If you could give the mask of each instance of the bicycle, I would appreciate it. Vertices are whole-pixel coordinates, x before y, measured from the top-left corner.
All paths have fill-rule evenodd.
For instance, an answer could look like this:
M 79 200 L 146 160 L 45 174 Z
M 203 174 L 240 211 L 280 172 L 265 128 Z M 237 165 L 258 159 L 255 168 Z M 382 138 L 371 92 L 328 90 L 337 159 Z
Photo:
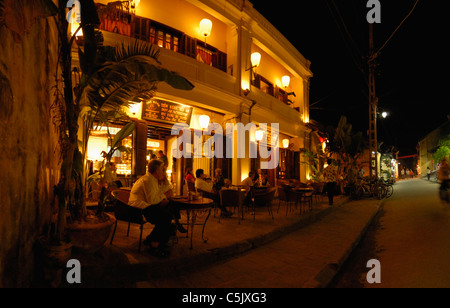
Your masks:
M 363 197 L 373 197 L 379 200 L 391 197 L 393 193 L 393 186 L 389 184 L 384 183 L 383 179 L 370 181 L 363 179 L 354 185 L 351 190 L 351 197 L 357 201 Z
M 384 185 L 385 193 L 383 197 L 385 198 L 389 198 L 393 195 L 394 187 L 393 189 L 394 181 L 393 179 L 389 179 L 387 180 L 381 179 L 380 182 Z

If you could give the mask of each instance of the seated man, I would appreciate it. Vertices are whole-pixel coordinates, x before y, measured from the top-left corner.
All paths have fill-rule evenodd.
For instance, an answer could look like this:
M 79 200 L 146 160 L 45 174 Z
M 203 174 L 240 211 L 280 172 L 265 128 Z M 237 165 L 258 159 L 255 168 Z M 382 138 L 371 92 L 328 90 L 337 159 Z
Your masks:
M 206 176 L 203 169 L 199 169 L 196 171 L 196 175 L 195 188 L 198 190 L 216 194 L 216 196 L 214 199 L 215 202 L 220 205 L 220 198 L 218 193 L 213 190 L 213 183 L 209 183 L 205 180 Z M 221 207 L 221 215 L 224 217 L 228 217 L 232 216 L 232 213 L 227 210 L 226 207 Z
M 253 186 L 254 186 L 255 172 L 250 170 L 249 175 L 246 179 L 243 180 L 241 184 L 246 191 L 246 195 L 244 200 L 244 204 L 247 205 L 249 205 L 251 201 L 251 195 L 250 191 Z
M 254 185 L 255 172 L 251 171 L 250 170 L 249 175 L 246 179 L 243 180 L 241 184 L 243 187 L 247 192 L 248 193 Z
M 173 232 L 172 221 L 174 214 L 170 206 L 169 207 L 170 202 L 159 188 L 159 180 L 164 176 L 163 167 L 163 162 L 158 160 L 151 160 L 148 166 L 148 170 L 147 174 L 143 176 L 134 184 L 130 194 L 129 205 L 143 210 L 142 212 L 147 221 L 156 226 L 147 238 L 150 244 L 150 253 L 155 256 L 160 257 L 168 257 L 168 252 L 164 250 L 164 248 Z

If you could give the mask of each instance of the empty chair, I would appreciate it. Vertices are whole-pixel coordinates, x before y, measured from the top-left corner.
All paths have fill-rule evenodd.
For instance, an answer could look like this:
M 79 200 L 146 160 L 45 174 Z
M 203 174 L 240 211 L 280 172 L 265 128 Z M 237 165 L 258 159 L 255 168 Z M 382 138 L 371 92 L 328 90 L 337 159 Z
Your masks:
M 272 202 L 276 192 L 277 188 L 271 188 L 273 189 L 269 189 L 267 192 L 261 193 L 253 193 L 252 191 L 252 205 L 254 213 L 254 220 L 255 218 L 256 211 L 255 207 L 255 204 L 262 204 L 266 205 L 269 213 L 272 217 L 273 220 L 274 218 L 272 208 Z
M 233 207 L 233 209 L 238 206 L 239 225 L 240 221 L 244 219 L 243 203 L 245 198 L 246 191 L 244 190 L 234 190 L 224 189 L 219 192 L 220 197 L 220 201 L 221 207 Z
M 138 249 L 140 253 L 141 249 L 141 244 L 142 240 L 143 226 L 146 222 L 146 221 L 142 213 L 142 209 L 139 209 L 128 205 L 128 201 L 130 196 L 130 191 L 122 190 L 117 190 L 110 192 L 113 197 L 113 204 L 114 212 L 116 220 L 113 232 L 111 239 L 110 244 L 112 244 L 116 230 L 118 220 L 128 222 L 127 238 L 129 235 L 130 227 L 131 223 L 139 224 L 140 226 L 139 248 Z
M 309 192 L 307 192 L 302 194 L 300 197 L 299 202 L 300 200 L 300 211 L 302 211 L 302 205 L 307 205 L 310 211 L 312 211 L 312 207 L 313 191 Z
M 279 206 L 277 212 L 278 214 L 281 204 L 281 202 L 284 202 L 286 206 L 286 217 L 291 206 L 292 201 L 296 202 L 294 201 L 296 200 L 292 198 L 292 195 L 291 190 L 289 186 L 284 186 L 278 187 Z
M 185 180 L 185 184 L 188 190 L 188 192 L 196 192 L 195 183 L 190 182 Z
M 323 195 L 323 193 L 324 183 L 314 183 L 312 184 L 311 184 L 314 189 L 313 195 L 316 202 L 317 204 L 319 198 L 322 199 Z

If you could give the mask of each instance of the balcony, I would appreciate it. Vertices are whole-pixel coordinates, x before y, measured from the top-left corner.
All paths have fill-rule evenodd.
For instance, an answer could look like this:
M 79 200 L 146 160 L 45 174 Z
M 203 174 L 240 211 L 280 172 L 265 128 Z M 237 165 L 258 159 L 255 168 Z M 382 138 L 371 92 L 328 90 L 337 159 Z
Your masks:
M 162 48 L 170 50 L 187 56 L 205 64 L 218 69 L 226 73 L 227 71 L 227 54 L 206 43 L 193 38 L 178 30 L 147 18 L 136 16 L 128 12 L 126 8 L 122 6 L 121 1 L 106 5 L 97 4 L 98 13 L 101 23 L 100 30 L 111 32 L 122 35 L 141 40 L 157 45 Z

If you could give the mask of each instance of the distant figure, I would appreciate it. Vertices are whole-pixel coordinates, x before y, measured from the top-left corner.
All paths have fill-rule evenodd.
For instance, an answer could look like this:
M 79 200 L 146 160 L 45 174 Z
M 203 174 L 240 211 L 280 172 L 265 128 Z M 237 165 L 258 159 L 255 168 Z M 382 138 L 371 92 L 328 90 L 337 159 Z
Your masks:
M 328 196 L 329 201 L 329 205 L 333 205 L 333 200 L 336 188 L 337 177 L 337 173 L 336 166 L 333 165 L 331 159 L 328 159 L 327 162 L 328 166 L 324 169 L 324 177 L 326 185 L 326 188 Z
M 430 167 L 427 167 L 427 171 L 426 172 L 427 176 L 427 180 L 430 181 L 431 171 Z
M 363 179 L 364 178 L 365 170 L 361 167 L 358 173 L 358 177 L 359 179 Z
M 167 168 L 169 164 L 168 163 L 168 159 L 167 157 L 161 149 L 158 153 L 159 157 L 160 160 L 164 162 L 162 163 L 164 163 Z

